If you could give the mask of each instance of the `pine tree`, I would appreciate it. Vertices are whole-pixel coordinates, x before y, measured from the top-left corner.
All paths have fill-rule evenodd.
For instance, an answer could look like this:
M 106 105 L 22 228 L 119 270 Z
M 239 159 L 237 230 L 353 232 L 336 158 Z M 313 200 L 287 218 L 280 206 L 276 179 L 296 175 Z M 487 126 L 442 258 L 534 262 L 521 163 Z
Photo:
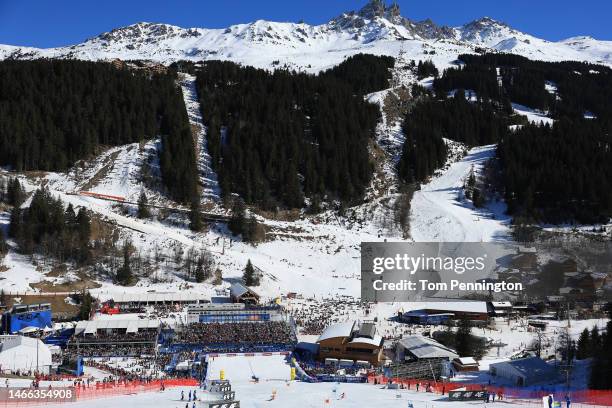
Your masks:
M 124 145 L 161 135 L 160 168 L 163 182 L 171 197 L 187 204 L 194 195 L 197 185 L 197 168 L 188 117 L 180 90 L 176 85 L 176 72 L 171 70 L 166 74 L 152 74 L 139 70 L 121 70 L 112 68 L 108 63 L 71 60 L 40 60 L 29 61 L 0 61 L 0 94 L 3 102 L 0 106 L 0 165 L 11 165 L 16 171 L 35 170 L 65 170 L 75 162 L 95 152 L 99 145 Z M 14 195 L 16 184 L 11 181 L 11 205 L 21 204 L 24 198 Z
M 190 219 L 190 224 L 189 226 L 192 231 L 198 232 L 202 230 L 203 226 L 202 216 L 200 208 L 200 204 L 199 199 L 194 199 L 192 202 L 189 215 Z
M 484 196 L 479 188 L 474 188 L 472 192 L 472 200 L 473 204 L 476 208 L 480 208 L 484 206 L 485 202 Z
M 593 389 L 604 390 L 612 389 L 612 376 L 609 375 L 612 371 L 612 334 L 612 320 L 607 323 L 605 334 L 599 335 L 599 332 L 595 326 L 591 332 L 591 343 L 599 342 L 599 346 L 597 349 L 593 348 L 593 355 L 597 357 L 593 359 L 589 381 L 589 387 Z M 609 310 L 610 317 L 612 317 L 612 309 Z
M 0 305 L 6 305 L 7 298 L 5 293 L 4 290 L 5 289 L 0 289 Z
M 150 216 L 150 212 L 148 206 L 148 199 L 144 190 L 142 190 L 138 200 L 138 210 L 137 214 L 138 218 L 142 219 L 149 218 Z
M 197 263 L 195 271 L 195 278 L 196 282 L 200 283 L 205 281 L 206 277 L 205 275 L 203 261 L 201 257 L 199 257 L 197 261 Z
M 236 199 L 232 208 L 232 214 L 228 226 L 231 232 L 235 235 L 239 235 L 244 233 L 245 229 L 245 207 L 244 202 L 240 199 Z
M 10 178 L 7 188 L 7 203 L 12 206 L 20 206 L 24 202 L 25 198 L 25 191 L 21 185 L 21 184 L 17 178 Z
M 598 327 L 594 326 L 591 331 L 590 338 L 590 344 L 592 352 L 593 355 L 597 355 L 600 351 L 602 342 Z
M 80 307 L 79 308 L 79 316 L 80 320 L 89 320 L 93 304 L 93 298 L 89 292 L 90 291 L 83 290 L 81 297 L 82 298 Z
M 65 217 L 66 225 L 70 228 L 74 228 L 77 223 L 77 218 L 72 203 L 69 203 L 69 204 L 65 212 Z
M 76 224 L 77 228 L 79 261 L 82 263 L 88 262 L 90 258 L 90 249 L 91 227 L 91 220 L 89 215 L 84 208 L 80 208 L 77 214 L 76 219 Z
M 0 259 L 1 259 L 7 254 L 8 250 L 8 244 L 7 244 L 4 232 L 2 228 L 0 228 Z
M 264 239 L 265 237 L 265 231 L 262 225 L 259 224 L 254 214 L 250 214 L 248 218 L 245 220 L 242 235 L 245 242 L 255 243 Z
M 130 250 L 131 246 L 130 242 L 126 240 L 123 246 L 123 265 L 118 269 L 116 279 L 119 284 L 125 286 L 130 285 L 133 280 L 133 275 L 131 267 L 131 259 Z
M 586 327 L 581 334 L 578 341 L 576 354 L 576 358 L 582 360 L 591 357 L 591 353 L 590 334 L 589 330 Z
M 574 341 L 572 340 L 571 336 L 567 330 L 563 330 L 559 335 L 557 342 L 557 351 L 561 356 L 562 360 L 566 362 L 570 362 L 574 359 L 576 350 Z
M 259 280 L 257 276 L 254 268 L 250 260 L 251 259 L 249 259 L 244 270 L 243 277 L 243 282 L 244 282 L 246 286 L 258 286 L 259 284 Z
M 474 171 L 474 167 L 472 166 L 470 170 L 469 176 L 467 182 L 467 189 L 471 190 L 475 187 L 476 183 L 475 173 Z
M 9 236 L 15 239 L 21 237 L 22 231 L 22 210 L 17 206 L 12 209 L 11 213 L 9 231 Z
M 462 319 L 459 324 L 458 330 L 457 330 L 455 338 L 455 345 L 457 353 L 462 357 L 472 356 L 474 352 L 473 347 L 473 340 L 471 332 L 471 325 L 468 319 Z

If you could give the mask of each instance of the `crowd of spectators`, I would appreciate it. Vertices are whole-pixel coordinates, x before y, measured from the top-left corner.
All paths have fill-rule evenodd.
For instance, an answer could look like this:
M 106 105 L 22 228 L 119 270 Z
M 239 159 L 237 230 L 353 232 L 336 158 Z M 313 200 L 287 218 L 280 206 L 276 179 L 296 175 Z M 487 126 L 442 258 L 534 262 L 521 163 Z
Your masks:
M 154 355 L 156 351 L 158 332 L 157 330 L 139 330 L 138 332 L 128 333 L 124 331 L 99 331 L 96 333 L 80 334 L 72 338 L 68 343 L 66 354 L 74 356 L 79 355 L 85 357 L 125 356 L 138 357 L 148 355 Z
M 309 298 L 307 302 L 296 302 L 289 308 L 289 312 L 294 319 L 302 335 L 320 335 L 327 326 L 336 323 L 351 319 L 358 312 L 364 312 L 367 316 L 369 309 L 367 305 L 352 297 L 348 296 L 341 296 L 318 301 Z
M 147 382 L 158 378 L 167 377 L 167 375 L 160 370 L 156 370 L 154 359 L 136 359 L 125 365 L 121 365 L 121 366 L 110 360 L 85 360 L 84 364 L 110 374 L 102 379 L 101 382 L 121 382 L 137 380 L 143 382 Z
M 156 342 L 158 333 L 157 330 L 138 330 L 140 331 L 128 333 L 124 331 L 115 331 L 111 332 L 101 331 L 91 334 L 82 334 L 75 337 L 73 340 L 82 343 L 118 343 L 141 342 Z
M 355 366 L 339 368 L 335 366 L 331 365 L 317 364 L 306 364 L 302 363 L 301 365 L 305 372 L 312 377 L 316 377 L 318 375 L 337 375 L 356 376 L 366 371 L 361 367 L 357 367 Z
M 240 345 L 244 344 L 248 345 L 257 344 L 291 344 L 296 342 L 294 330 L 287 322 L 270 321 L 266 322 L 255 322 L 249 323 L 245 322 L 233 323 L 193 323 L 178 329 L 173 340 L 174 343 L 185 344 L 196 344 L 200 345 L 215 344 L 233 344 Z
M 112 344 L 108 343 L 90 344 L 78 344 L 75 342 L 70 342 L 67 349 L 64 354 L 69 356 L 96 357 L 127 356 L 132 357 L 151 356 L 155 354 L 156 350 L 156 343 L 125 344 Z

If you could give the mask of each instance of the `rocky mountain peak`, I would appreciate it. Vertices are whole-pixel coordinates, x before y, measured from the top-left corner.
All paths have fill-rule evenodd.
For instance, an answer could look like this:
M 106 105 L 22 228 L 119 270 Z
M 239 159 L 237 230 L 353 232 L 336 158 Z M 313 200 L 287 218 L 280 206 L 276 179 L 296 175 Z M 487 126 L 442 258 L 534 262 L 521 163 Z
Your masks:
M 185 38 L 190 37 L 197 37 L 201 34 L 195 29 L 186 29 L 168 24 L 145 22 L 140 22 L 125 27 L 117 28 L 105 33 L 101 34 L 95 38 L 104 42 L 109 43 L 125 41 L 141 41 L 145 39 L 149 41 L 166 39 L 173 37 Z
M 486 16 L 475 20 L 468 23 L 463 27 L 476 30 L 480 30 L 490 28 L 511 28 L 507 24 Z
M 400 8 L 398 4 L 394 1 L 391 5 L 387 5 L 384 0 L 371 0 L 355 14 L 368 20 L 372 20 L 376 18 L 384 18 L 390 21 L 395 22 L 401 17 L 400 12 Z

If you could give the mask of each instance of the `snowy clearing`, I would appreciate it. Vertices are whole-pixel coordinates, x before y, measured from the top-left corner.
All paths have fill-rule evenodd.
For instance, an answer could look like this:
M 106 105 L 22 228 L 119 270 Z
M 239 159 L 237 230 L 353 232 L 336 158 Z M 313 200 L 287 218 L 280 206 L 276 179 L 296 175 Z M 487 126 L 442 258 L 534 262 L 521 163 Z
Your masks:
M 512 103 L 512 107 L 515 113 L 520 114 L 518 115 L 526 116 L 529 121 L 534 124 L 545 124 L 552 125 L 554 122 L 554 120 L 543 113 L 536 110 L 516 103 Z

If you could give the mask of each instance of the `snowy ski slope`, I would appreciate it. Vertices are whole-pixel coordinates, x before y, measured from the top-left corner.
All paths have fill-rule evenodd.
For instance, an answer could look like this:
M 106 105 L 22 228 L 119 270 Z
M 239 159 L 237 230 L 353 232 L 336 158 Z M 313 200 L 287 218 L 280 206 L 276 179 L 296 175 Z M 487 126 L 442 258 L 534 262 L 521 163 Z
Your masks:
M 222 369 L 225 374 L 225 378 L 233 384 L 252 383 L 255 376 L 260 382 L 281 381 L 290 381 L 291 366 L 286 362 L 286 356 L 280 355 L 262 356 L 264 355 L 248 356 L 241 355 L 235 356 L 221 355 L 217 357 L 209 357 L 208 362 L 207 380 L 219 379 Z
M 421 190 L 415 193 L 412 202 L 411 231 L 412 238 L 418 242 L 486 242 L 509 239 L 509 218 L 503 214 L 506 206 L 502 203 L 496 203 L 485 209 L 475 209 L 472 204 L 463 198 L 463 185 L 469 174 L 472 167 L 478 173 L 486 161 L 495 155 L 495 145 L 472 148 L 467 156 L 450 166 L 448 170 L 440 176 L 432 179 L 429 183 L 422 185 Z
M 197 149 L 198 169 L 200 173 L 200 183 L 202 190 L 202 200 L 217 202 L 220 196 L 220 189 L 217 176 L 212 168 L 211 157 L 208 151 L 206 135 L 206 129 L 204 125 L 200 108 L 200 104 L 197 92 L 195 76 L 187 74 L 181 74 L 181 87 L 191 126 L 197 131 Z

